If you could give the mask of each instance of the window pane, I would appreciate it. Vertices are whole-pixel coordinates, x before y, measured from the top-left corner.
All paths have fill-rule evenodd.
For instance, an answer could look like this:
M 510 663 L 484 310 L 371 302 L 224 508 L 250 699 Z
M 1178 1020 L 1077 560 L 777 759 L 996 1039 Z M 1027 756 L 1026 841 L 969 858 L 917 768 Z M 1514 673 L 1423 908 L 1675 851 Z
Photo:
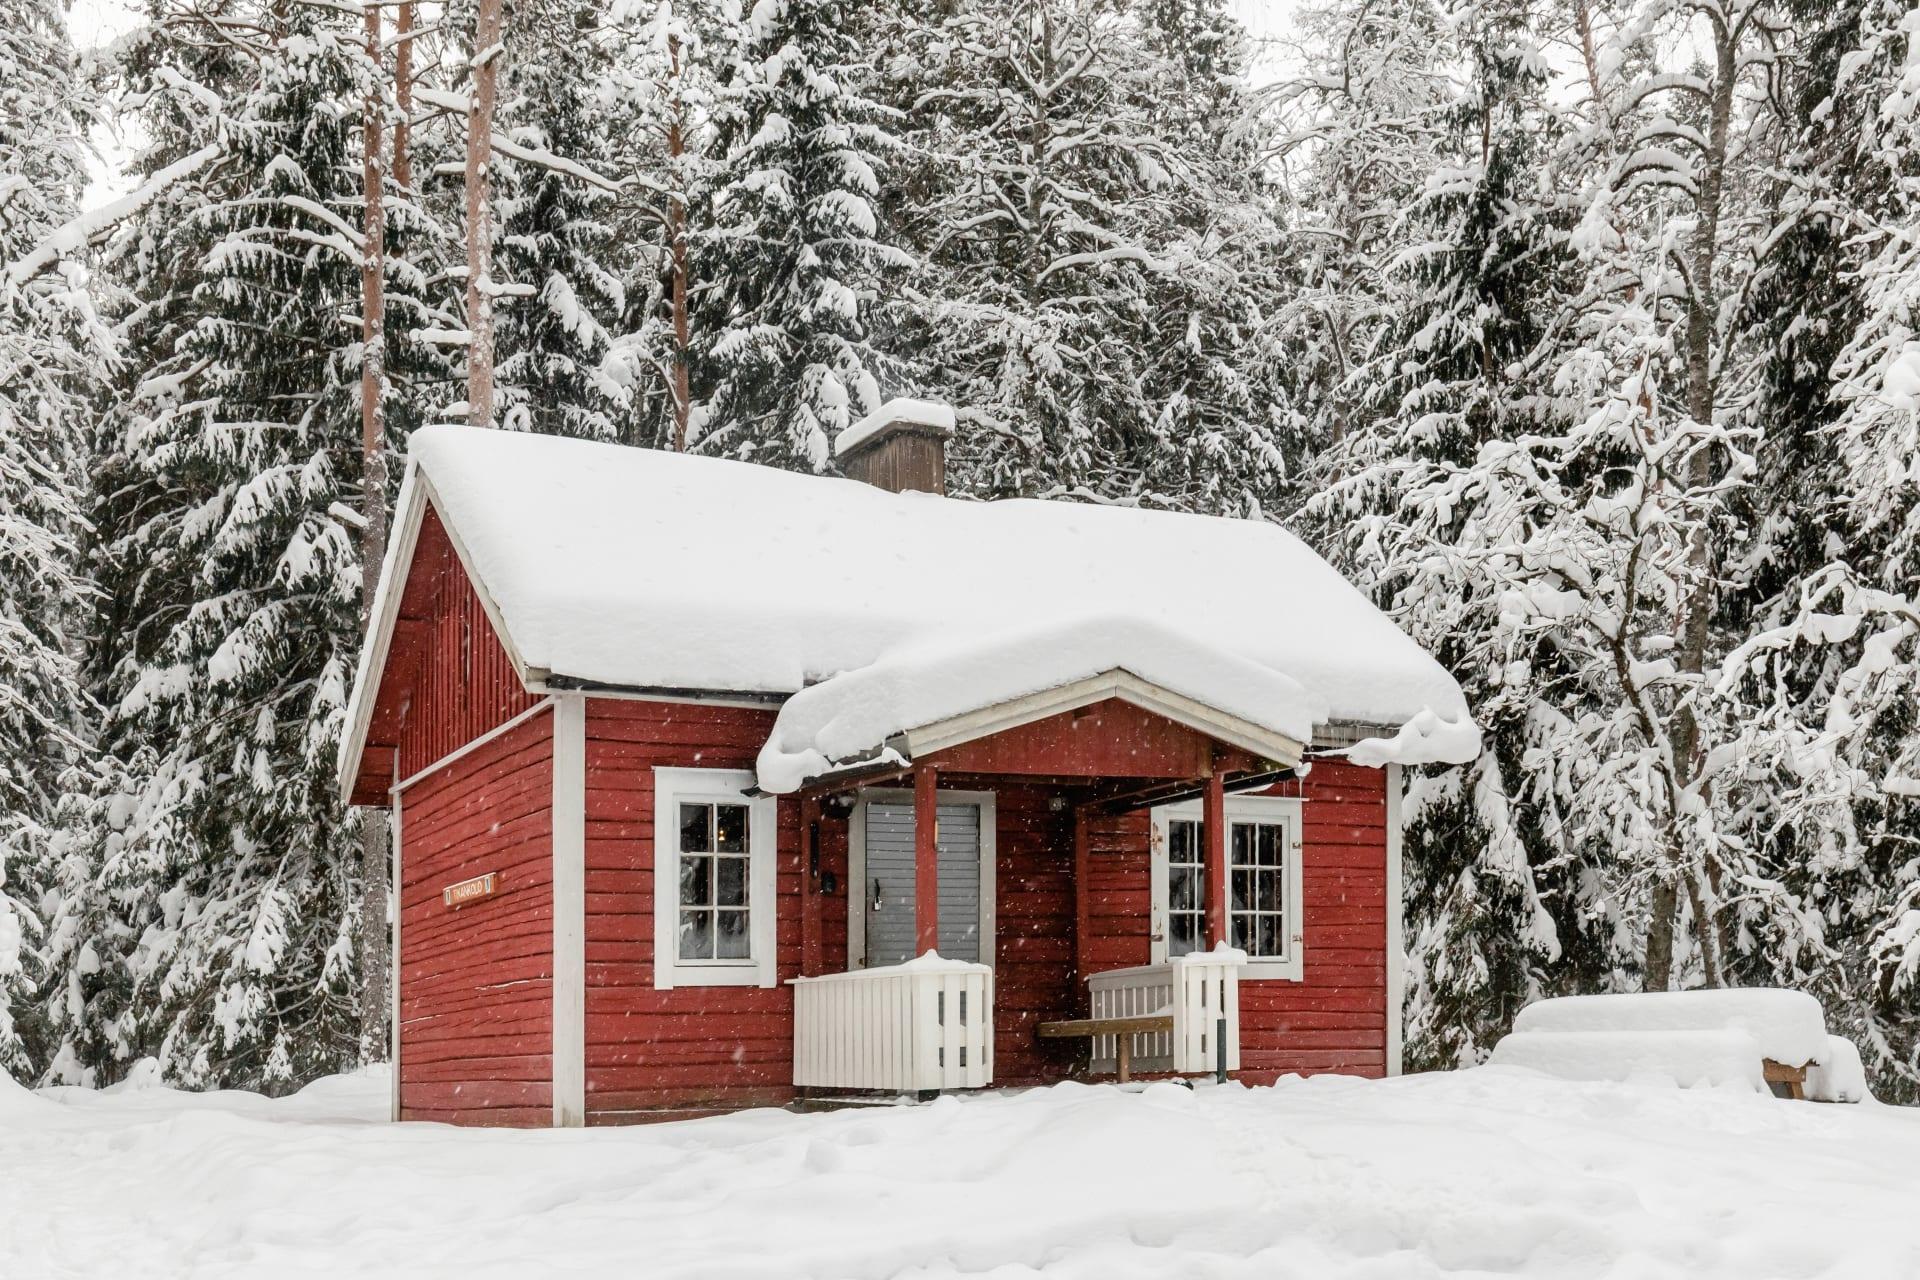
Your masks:
M 1262 825 L 1259 830 L 1259 861 L 1262 866 L 1280 866 L 1282 859 L 1284 827 L 1277 825 Z
M 1232 946 L 1255 954 L 1250 941 L 1252 917 L 1241 914 L 1234 914 L 1230 920 L 1230 941 Z
M 680 863 L 680 903 L 684 906 L 703 906 L 712 904 L 712 858 L 697 856 L 682 856 Z
M 1260 894 L 1257 906 L 1261 911 L 1277 911 L 1281 909 L 1280 889 L 1282 872 L 1277 868 L 1270 868 L 1259 871 L 1260 885 Z
M 1231 873 L 1231 909 L 1236 912 L 1249 910 L 1253 908 L 1254 878 L 1258 873 L 1252 870 L 1236 869 Z
M 683 911 L 680 915 L 680 934 L 679 957 L 683 959 L 710 959 L 713 955 L 713 913 L 708 911 Z
M 682 803 L 680 807 L 680 850 L 684 852 L 706 852 L 712 849 L 710 822 L 713 808 L 708 805 Z
M 723 804 L 715 806 L 715 848 L 722 853 L 743 853 L 747 851 L 747 807 L 740 805 Z
M 1250 865 L 1253 861 L 1253 838 L 1256 828 L 1250 824 L 1234 823 L 1231 827 L 1231 861 L 1236 865 Z
M 715 904 L 724 907 L 743 907 L 747 905 L 747 859 L 736 857 L 720 857 L 715 860 Z
M 1189 820 L 1172 820 L 1169 825 L 1169 860 L 1173 863 L 1189 863 L 1197 861 L 1195 834 L 1196 824 Z
M 1203 905 L 1200 874 L 1195 868 L 1176 866 L 1170 869 L 1170 906 L 1175 912 L 1197 910 Z
M 1284 951 L 1281 932 L 1282 918 L 1274 915 L 1261 915 L 1259 919 L 1257 945 L 1251 954 L 1273 957 L 1281 956 Z
M 1185 955 L 1198 949 L 1199 927 L 1199 917 L 1188 913 L 1176 913 L 1170 917 L 1169 954 L 1173 956 Z
M 744 959 L 750 957 L 750 941 L 748 927 L 749 913 L 744 910 L 734 911 L 722 911 L 717 913 L 716 956 L 722 959 Z

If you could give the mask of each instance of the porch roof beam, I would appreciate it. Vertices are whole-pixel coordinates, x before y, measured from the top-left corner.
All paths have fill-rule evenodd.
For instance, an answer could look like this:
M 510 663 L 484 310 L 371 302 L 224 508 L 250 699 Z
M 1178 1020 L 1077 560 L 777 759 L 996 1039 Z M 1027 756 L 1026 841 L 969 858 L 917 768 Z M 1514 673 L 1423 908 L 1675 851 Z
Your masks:
M 1178 803 L 1203 797 L 1210 784 L 1210 776 L 1156 783 L 1148 786 L 1093 796 L 1077 806 L 1082 812 L 1118 812 Z M 1224 791 L 1229 794 L 1259 789 L 1300 776 L 1300 769 L 1284 768 L 1241 775 L 1224 780 Z

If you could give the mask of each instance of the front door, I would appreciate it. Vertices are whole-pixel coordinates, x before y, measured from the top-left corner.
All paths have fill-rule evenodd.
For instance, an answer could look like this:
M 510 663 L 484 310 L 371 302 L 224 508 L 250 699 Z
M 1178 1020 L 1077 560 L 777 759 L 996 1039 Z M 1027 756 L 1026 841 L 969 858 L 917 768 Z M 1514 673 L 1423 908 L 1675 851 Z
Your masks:
M 851 891 L 856 966 L 870 968 L 904 963 L 915 956 L 916 924 L 915 817 L 911 796 L 888 792 L 862 802 L 856 861 L 861 866 Z M 944 958 L 973 962 L 992 959 L 992 799 L 942 795 L 937 811 L 938 885 L 938 951 Z

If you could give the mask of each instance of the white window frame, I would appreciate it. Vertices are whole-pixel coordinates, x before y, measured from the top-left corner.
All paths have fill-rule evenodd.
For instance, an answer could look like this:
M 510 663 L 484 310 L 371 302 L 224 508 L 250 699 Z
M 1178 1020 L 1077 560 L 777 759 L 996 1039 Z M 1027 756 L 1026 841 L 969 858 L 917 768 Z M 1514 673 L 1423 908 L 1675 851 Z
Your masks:
M 1243 980 L 1302 981 L 1304 972 L 1303 907 L 1303 800 L 1293 797 L 1228 795 L 1225 800 L 1225 815 L 1229 825 L 1237 819 L 1283 825 L 1287 830 L 1284 867 L 1283 933 L 1288 953 L 1280 958 L 1250 956 L 1242 975 Z M 1170 822 L 1177 818 L 1204 822 L 1203 803 L 1197 800 L 1153 808 L 1151 812 L 1151 960 L 1157 965 L 1168 961 L 1170 892 L 1169 874 Z M 1230 840 L 1225 847 L 1231 858 Z
M 654 985 L 656 989 L 703 986 L 756 986 L 770 988 L 777 986 L 777 802 L 775 797 L 746 795 L 757 782 L 751 771 L 656 766 L 654 770 Z M 739 804 L 748 807 L 748 868 L 749 956 L 741 959 L 685 961 L 679 957 L 678 935 L 680 858 L 678 808 L 682 802 Z

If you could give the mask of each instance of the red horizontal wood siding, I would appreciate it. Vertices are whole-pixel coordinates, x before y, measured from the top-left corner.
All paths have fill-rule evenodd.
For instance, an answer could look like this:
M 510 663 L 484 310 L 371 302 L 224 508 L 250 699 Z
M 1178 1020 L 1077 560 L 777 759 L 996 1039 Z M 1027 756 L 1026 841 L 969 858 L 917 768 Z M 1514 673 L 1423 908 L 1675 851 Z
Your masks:
M 792 1097 L 792 995 L 784 980 L 799 974 L 801 932 L 799 805 L 785 800 L 777 805 L 777 930 L 780 986 L 654 988 L 653 772 L 655 766 L 750 769 L 774 722 L 771 710 L 669 702 L 588 699 L 586 722 L 586 1084 L 589 1123 L 603 1123 L 651 1111 L 712 1110 L 784 1102 Z M 843 925 L 833 963 L 845 960 Z
M 590 1123 L 784 1102 L 791 1097 L 792 1001 L 785 980 L 799 974 L 803 877 L 798 803 L 780 802 L 778 824 L 778 988 L 653 987 L 653 767 L 749 768 L 773 720 L 769 710 L 592 698 L 587 714 L 587 1082 Z M 1265 1082 L 1287 1072 L 1339 1071 L 1380 1075 L 1385 1065 L 1385 792 L 1382 772 L 1321 762 L 1304 785 L 1304 981 L 1242 983 L 1242 1078 Z M 1084 1045 L 1037 1039 L 1036 1023 L 1081 1012 L 1085 988 L 1074 968 L 1074 894 L 1071 809 L 1053 809 L 1054 788 L 1041 783 L 963 776 L 943 780 L 958 789 L 992 789 L 997 796 L 996 1084 L 1051 1082 L 1081 1069 Z M 1091 822 L 1089 971 L 1146 963 L 1150 957 L 1150 825 L 1144 810 Z M 837 886 L 819 905 L 821 970 L 844 969 L 847 951 L 847 809 L 829 805 L 821 815 L 820 864 Z
M 401 1118 L 480 1124 L 546 1125 L 551 1121 L 552 1035 L 552 717 L 542 713 L 411 785 L 401 805 L 399 1098 Z M 453 909 L 443 902 L 444 887 L 491 872 L 499 876 L 496 894 Z
M 1262 1084 L 1284 1074 L 1335 1071 L 1370 1076 L 1386 1073 L 1386 796 L 1385 771 L 1336 762 L 1317 761 L 1304 784 L 1283 784 L 1268 793 L 1303 796 L 1303 976 L 1301 981 L 1241 981 L 1241 1079 Z M 1092 912 L 1095 929 L 1088 948 L 1090 971 L 1149 963 L 1148 923 L 1151 897 L 1148 817 L 1143 813 L 1112 820 L 1094 839 Z

